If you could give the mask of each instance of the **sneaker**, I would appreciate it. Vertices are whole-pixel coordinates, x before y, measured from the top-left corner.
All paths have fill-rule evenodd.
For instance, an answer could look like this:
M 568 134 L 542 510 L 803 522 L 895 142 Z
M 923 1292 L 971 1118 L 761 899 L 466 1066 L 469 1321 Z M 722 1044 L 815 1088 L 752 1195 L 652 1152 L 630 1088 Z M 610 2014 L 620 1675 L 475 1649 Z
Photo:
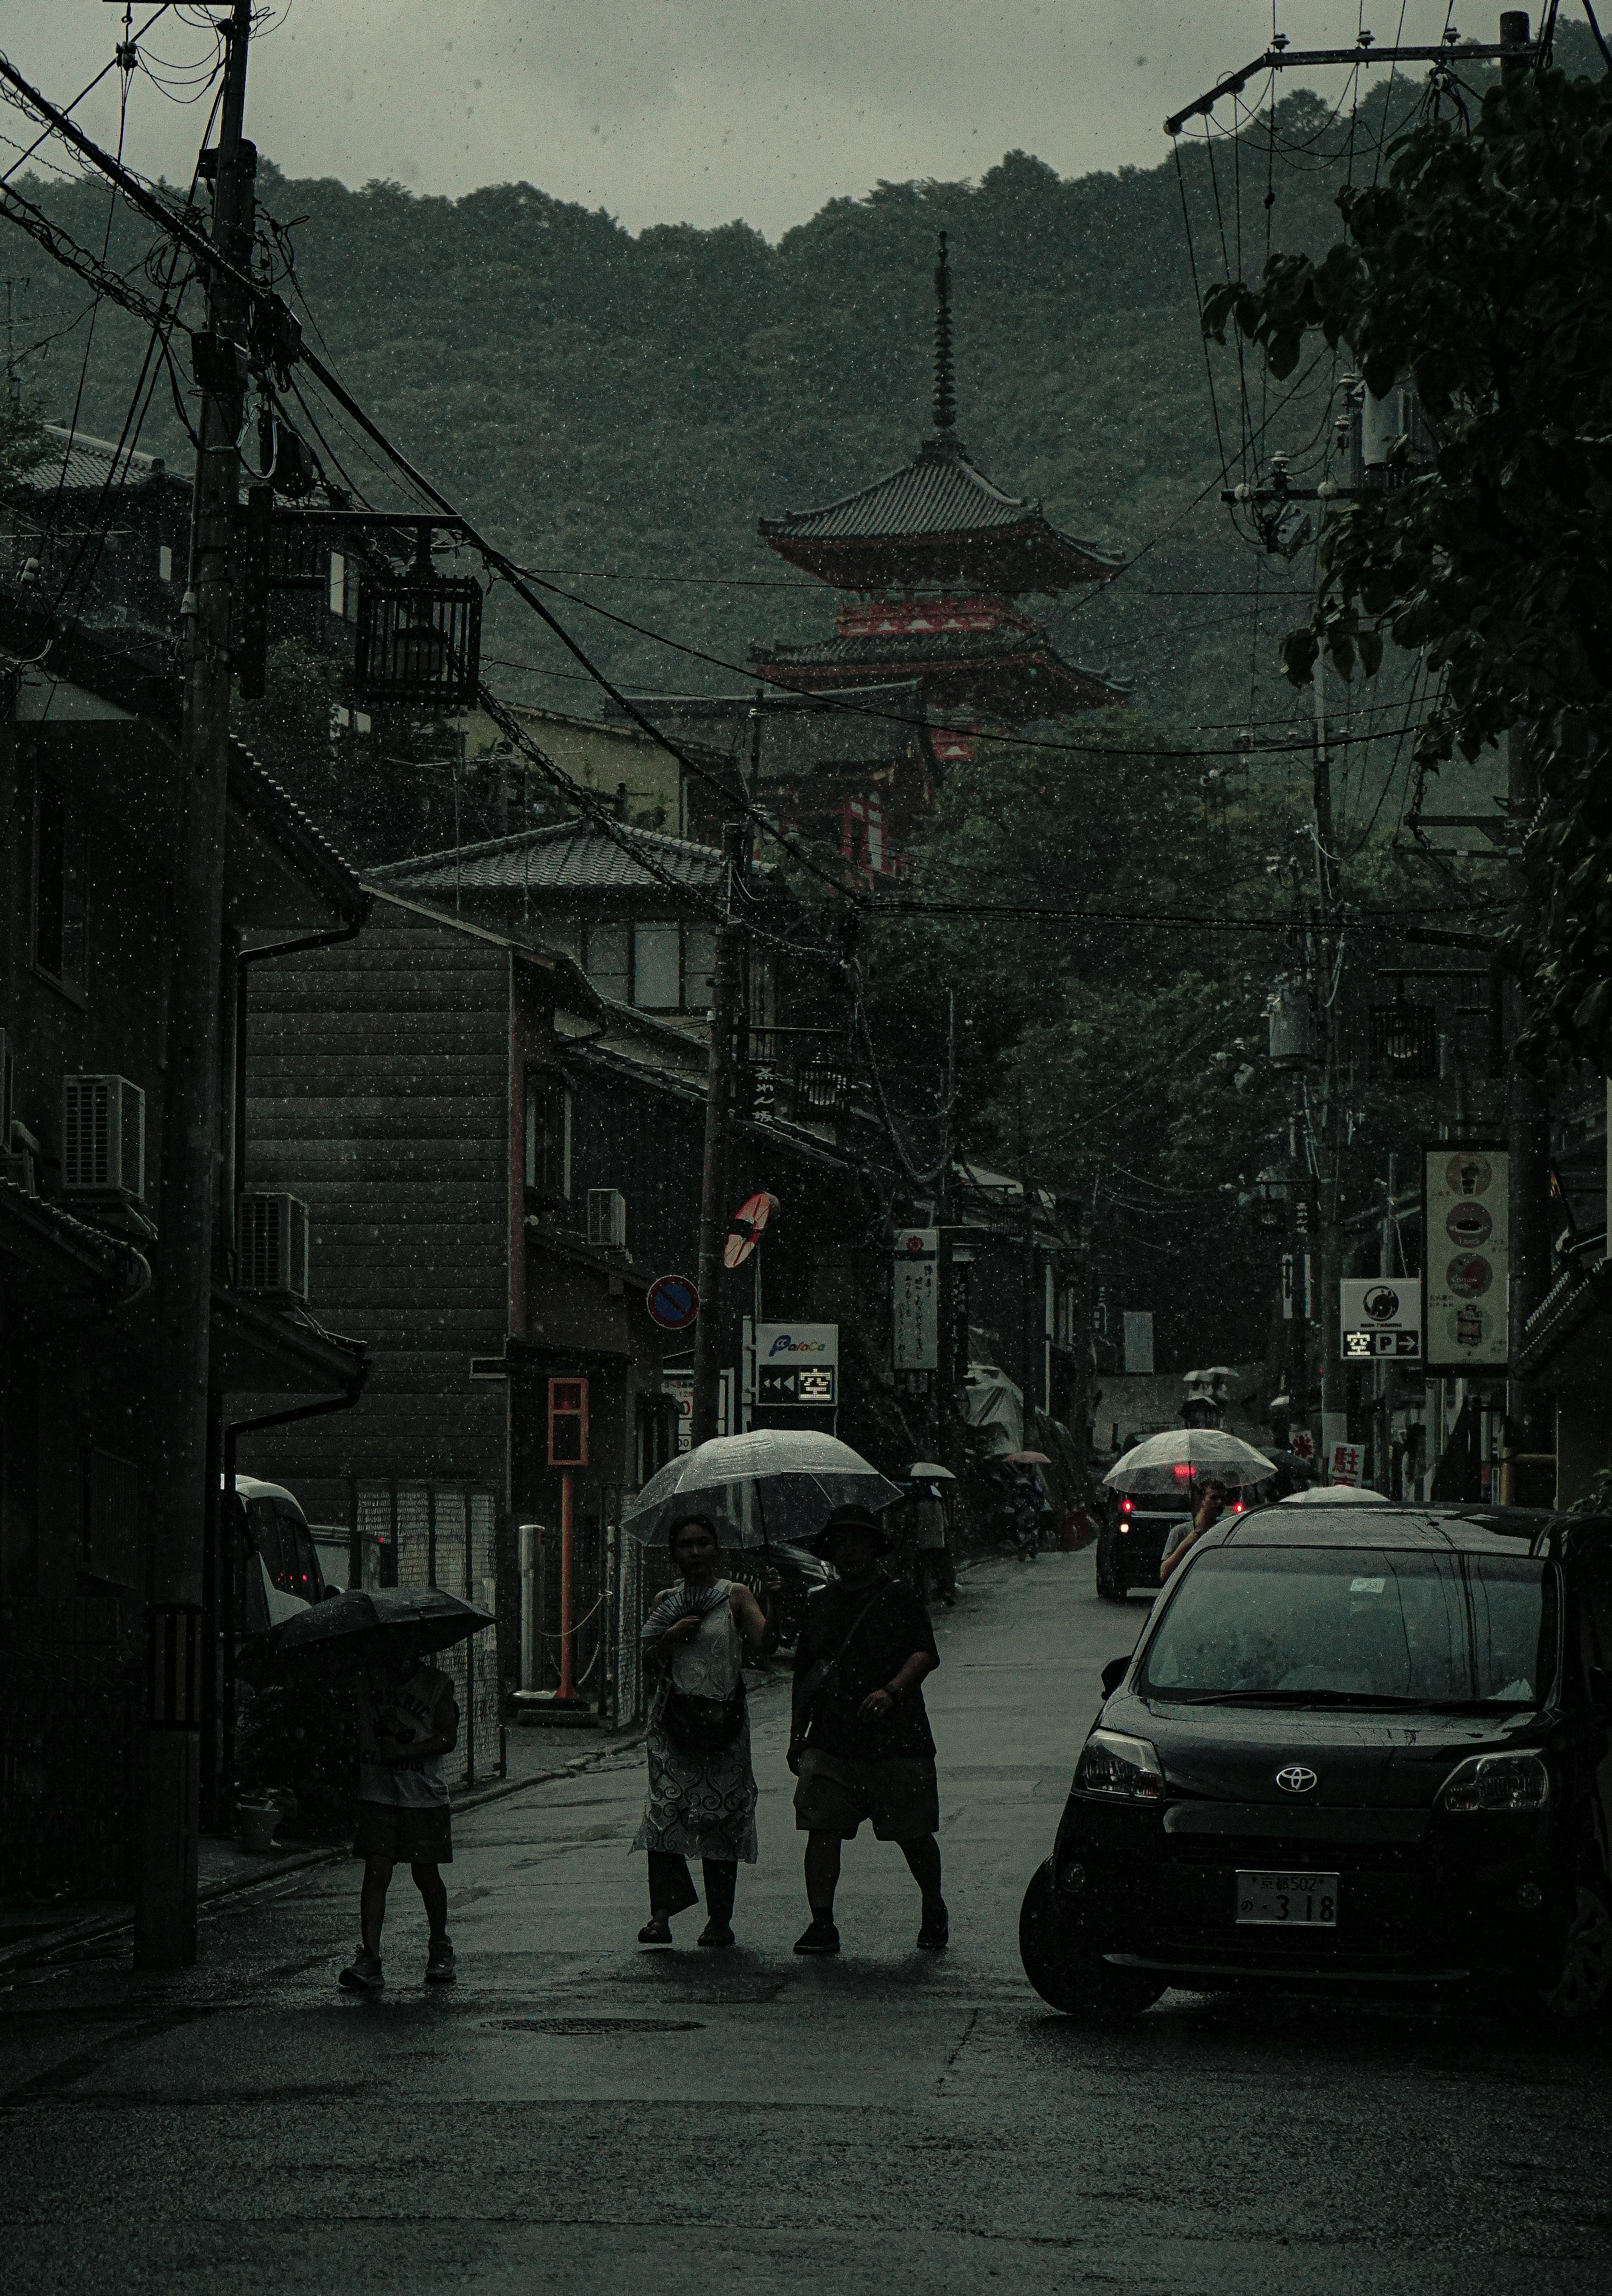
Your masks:
M 919 1949 L 943 1951 L 949 1946 L 949 1914 L 942 1903 L 934 1913 L 925 1912 L 916 1943 Z
M 806 1930 L 796 1942 L 793 1950 L 798 1955 L 821 1956 L 837 1955 L 840 1949 L 840 1940 L 837 1928 L 831 1919 L 814 1916 Z
M 699 1947 L 717 1949 L 732 1948 L 735 1944 L 735 1935 L 732 1926 L 711 1919 L 705 1926 L 696 1941 Z
M 451 1939 L 446 1936 L 430 1942 L 425 1972 L 425 1982 L 434 1984 L 450 1984 L 456 1980 L 456 1969 Z
M 356 1952 L 351 1964 L 340 1972 L 339 1982 L 344 1988 L 359 1992 L 374 1993 L 383 1988 L 385 1980 L 380 1959 L 367 1953 L 361 1946 Z

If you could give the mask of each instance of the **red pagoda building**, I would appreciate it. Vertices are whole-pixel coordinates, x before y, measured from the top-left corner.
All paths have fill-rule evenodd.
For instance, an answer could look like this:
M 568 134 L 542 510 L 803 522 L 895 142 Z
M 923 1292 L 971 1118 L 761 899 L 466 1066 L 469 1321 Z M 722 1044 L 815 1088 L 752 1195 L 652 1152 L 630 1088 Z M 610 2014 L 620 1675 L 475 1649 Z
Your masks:
M 759 521 L 760 535 L 788 562 L 847 594 L 833 636 L 814 644 L 754 649 L 751 659 L 762 677 L 823 696 L 886 683 L 916 685 L 921 694 L 938 763 L 971 754 L 976 735 L 1123 703 L 1129 689 L 1065 659 L 1023 601 L 1111 578 L 1123 563 L 1117 556 L 1055 529 L 1037 502 L 1008 496 L 974 464 L 956 433 L 948 258 L 943 232 L 935 276 L 937 300 L 934 427 L 911 463 L 855 494 L 819 508 Z

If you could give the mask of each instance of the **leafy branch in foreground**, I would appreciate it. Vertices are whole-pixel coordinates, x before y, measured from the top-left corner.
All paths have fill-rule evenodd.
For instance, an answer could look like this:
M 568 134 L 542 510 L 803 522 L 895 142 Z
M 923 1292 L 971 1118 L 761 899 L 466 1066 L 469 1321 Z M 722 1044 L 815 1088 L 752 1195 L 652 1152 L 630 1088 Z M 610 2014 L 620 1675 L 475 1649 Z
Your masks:
M 1308 334 L 1345 347 L 1377 394 L 1409 377 L 1437 451 L 1430 468 L 1413 470 L 1401 439 L 1395 486 L 1344 506 L 1327 523 L 1315 613 L 1284 642 L 1287 676 L 1305 685 L 1322 651 L 1344 676 L 1378 668 L 1386 636 L 1423 653 L 1443 690 L 1419 742 L 1423 762 L 1469 756 L 1510 734 L 1530 743 L 1548 803 L 1525 849 L 1541 898 L 1538 932 L 1511 948 L 1529 1012 L 1518 1057 L 1537 1070 L 1584 1057 L 1612 1072 L 1612 78 L 1592 81 L 1551 71 L 1489 90 L 1470 134 L 1449 120 L 1427 118 L 1395 144 L 1386 182 L 1338 193 L 1349 237 L 1322 258 L 1273 254 L 1257 287 L 1229 282 L 1205 297 L 1203 328 L 1219 341 L 1232 324 L 1262 347 L 1272 374 L 1291 373 Z

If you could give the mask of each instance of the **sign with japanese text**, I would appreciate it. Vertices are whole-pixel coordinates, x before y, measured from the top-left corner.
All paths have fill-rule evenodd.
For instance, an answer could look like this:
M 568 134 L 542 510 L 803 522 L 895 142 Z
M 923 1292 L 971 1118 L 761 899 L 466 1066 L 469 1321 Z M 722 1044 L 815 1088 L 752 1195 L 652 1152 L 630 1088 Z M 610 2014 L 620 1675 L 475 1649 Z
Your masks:
M 935 1371 L 939 1364 L 939 1232 L 938 1228 L 897 1230 L 893 1245 L 893 1369 L 897 1372 Z
M 1362 1446 L 1347 1442 L 1337 1442 L 1332 1446 L 1329 1462 L 1331 1484 L 1356 1488 L 1361 1483 L 1363 1464 L 1363 1449 Z
M 755 1400 L 761 1404 L 817 1407 L 837 1406 L 839 1325 L 831 1324 L 780 1324 L 763 1322 L 755 1326 Z
M 1509 1354 L 1509 1154 L 1503 1144 L 1445 1142 L 1424 1146 L 1425 1360 L 1428 1370 L 1458 1374 L 1504 1368 Z
M 1340 1279 L 1339 1352 L 1346 1361 L 1367 1361 L 1378 1359 L 1419 1360 L 1422 1352 L 1421 1283 L 1418 1276 Z

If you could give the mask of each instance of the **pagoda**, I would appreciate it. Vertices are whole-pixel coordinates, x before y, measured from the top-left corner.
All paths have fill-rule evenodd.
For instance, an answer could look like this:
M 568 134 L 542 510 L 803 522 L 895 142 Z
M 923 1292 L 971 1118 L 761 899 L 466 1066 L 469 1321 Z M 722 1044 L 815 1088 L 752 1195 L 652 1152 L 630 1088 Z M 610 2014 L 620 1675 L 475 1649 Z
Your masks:
M 1066 659 L 1023 603 L 1027 596 L 1058 597 L 1076 586 L 1111 579 L 1123 564 L 1118 556 L 1053 527 L 1037 501 L 1012 497 L 977 468 L 957 434 L 947 240 L 941 233 L 935 279 L 937 307 L 933 429 L 911 462 L 855 494 L 817 508 L 759 521 L 759 533 L 783 560 L 846 594 L 834 636 L 812 644 L 753 649 L 757 673 L 781 685 L 821 695 L 886 683 L 917 685 L 940 760 L 970 755 L 978 735 L 1123 703 L 1129 689 Z

